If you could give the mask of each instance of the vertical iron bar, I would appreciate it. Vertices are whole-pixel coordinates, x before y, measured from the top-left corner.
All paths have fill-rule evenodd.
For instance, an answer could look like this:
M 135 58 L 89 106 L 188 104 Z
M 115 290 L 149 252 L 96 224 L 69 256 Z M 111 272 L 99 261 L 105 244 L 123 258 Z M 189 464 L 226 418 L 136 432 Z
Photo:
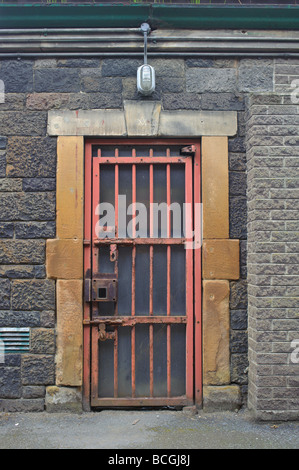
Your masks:
M 149 353 L 150 365 L 150 396 L 153 397 L 154 389 L 153 391 L 154 385 L 153 381 L 154 373 L 154 365 L 153 354 L 154 356 L 153 347 L 153 326 L 151 323 L 149 326 L 149 345 L 150 349 Z M 154 236 L 153 235 L 153 206 L 154 199 L 153 176 L 153 163 L 150 166 L 150 237 Z M 152 317 L 153 313 L 153 258 L 154 250 L 153 245 L 150 245 L 150 289 L 150 298 L 149 313 Z M 153 149 L 150 149 L 150 156 L 153 157 Z
M 131 363 L 132 385 L 132 397 L 135 398 L 136 388 L 136 365 L 135 342 L 135 337 L 136 335 L 135 326 L 133 326 L 131 332 Z M 132 236 L 134 239 L 136 234 L 135 227 L 135 221 L 134 223 L 135 215 L 136 193 L 136 166 L 134 163 L 132 166 L 132 203 L 133 209 L 132 214 Z M 132 301 L 131 299 L 132 306 L 132 316 L 135 316 L 135 277 L 136 255 L 136 246 L 132 246 Z M 132 151 L 132 157 L 136 157 L 136 152 L 134 148 Z
M 171 327 L 169 323 L 167 326 L 167 396 L 170 397 L 171 395 Z M 171 316 L 171 305 L 170 301 L 171 291 L 171 248 L 169 244 L 167 247 L 167 316 Z M 170 170 L 170 164 L 167 164 L 166 170 L 167 178 L 167 237 L 170 238 L 171 234 L 171 227 L 170 212 L 169 208 L 171 203 L 171 193 Z M 170 155 L 170 149 L 167 149 L 166 154 L 168 158 Z

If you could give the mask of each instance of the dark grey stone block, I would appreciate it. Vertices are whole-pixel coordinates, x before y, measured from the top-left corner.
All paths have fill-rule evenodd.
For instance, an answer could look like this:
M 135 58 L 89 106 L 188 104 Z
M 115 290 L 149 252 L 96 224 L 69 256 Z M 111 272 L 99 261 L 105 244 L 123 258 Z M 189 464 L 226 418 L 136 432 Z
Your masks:
M 55 207 L 55 199 L 56 195 L 55 192 L 42 193 L 38 192 L 34 193 L 4 193 L 0 194 L 0 220 L 10 221 L 15 220 L 29 221 L 32 220 L 39 220 L 43 221 L 50 220 L 55 220 L 56 216 Z
M 24 178 L 23 181 L 23 190 L 27 192 L 30 191 L 55 191 L 56 187 L 56 182 L 55 178 Z
M 20 398 L 22 393 L 21 378 L 21 372 L 19 368 L 10 367 L 6 367 L 2 364 L 0 364 L 0 398 Z
M 33 89 L 33 65 L 32 61 L 23 60 L 8 60 L 2 61 L 0 71 L 0 79 L 3 80 L 5 87 L 5 93 L 22 93 L 31 92 Z
M 17 239 L 26 239 L 47 238 L 55 238 L 56 230 L 56 221 L 47 221 L 45 222 L 17 222 L 15 225 L 15 234 Z
M 0 327 L 36 327 L 40 326 L 40 312 L 34 311 L 12 311 L 6 310 L 8 311 L 0 311 Z
M 7 223 L 3 222 L 1 223 L 0 224 L 0 238 L 11 238 L 13 237 L 14 229 L 14 224 L 12 223 Z
M 80 75 L 78 69 L 62 68 L 50 68 L 46 69 L 35 69 L 34 88 L 35 92 L 54 92 L 58 93 L 61 92 L 63 93 L 80 92 Z
M 42 355 L 23 355 L 22 360 L 22 381 L 23 385 L 49 385 L 54 383 L 55 377 L 55 372 L 54 356 Z
M 9 309 L 10 307 L 10 281 L 7 279 L 0 279 L 0 309 Z
M 55 309 L 55 282 L 51 280 L 13 280 L 11 288 L 11 294 L 12 308 L 15 310 L 38 310 Z

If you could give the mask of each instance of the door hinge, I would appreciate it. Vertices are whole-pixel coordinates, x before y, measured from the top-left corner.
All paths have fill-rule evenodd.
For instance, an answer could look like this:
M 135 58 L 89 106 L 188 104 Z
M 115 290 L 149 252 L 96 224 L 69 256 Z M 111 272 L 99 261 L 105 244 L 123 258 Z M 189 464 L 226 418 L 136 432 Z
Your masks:
M 196 151 L 196 146 L 194 145 L 191 145 L 184 147 L 180 149 L 180 154 L 183 155 L 190 156 L 194 156 Z

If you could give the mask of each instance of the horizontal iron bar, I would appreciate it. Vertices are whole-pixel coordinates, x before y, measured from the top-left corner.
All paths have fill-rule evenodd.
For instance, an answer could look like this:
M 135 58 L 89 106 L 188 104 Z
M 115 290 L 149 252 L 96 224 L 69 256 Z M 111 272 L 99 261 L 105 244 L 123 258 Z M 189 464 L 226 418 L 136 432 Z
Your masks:
M 121 239 L 107 238 L 101 239 L 94 239 L 93 241 L 94 245 L 110 244 L 127 245 L 159 245 L 163 244 L 168 245 L 180 245 L 184 244 L 187 240 L 186 238 L 137 238 L 131 239 L 125 238 Z
M 83 325 L 99 325 L 103 324 L 119 326 L 133 326 L 137 324 L 178 324 L 187 322 L 186 316 L 151 316 L 135 316 L 134 317 L 130 316 L 114 317 L 102 317 L 96 318 L 92 320 L 83 320 Z
M 119 407 L 142 406 L 179 406 L 190 405 L 194 404 L 184 396 L 180 397 L 171 397 L 167 398 L 163 397 L 153 397 L 131 398 L 102 398 L 92 397 L 91 402 L 91 406 L 108 407 L 114 407 L 121 406 Z

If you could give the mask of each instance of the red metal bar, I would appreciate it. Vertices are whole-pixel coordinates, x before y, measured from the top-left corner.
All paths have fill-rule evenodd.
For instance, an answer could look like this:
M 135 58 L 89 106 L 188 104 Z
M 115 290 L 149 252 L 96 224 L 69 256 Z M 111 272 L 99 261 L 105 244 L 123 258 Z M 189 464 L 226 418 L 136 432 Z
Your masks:
M 98 356 L 99 358 L 98 351 L 99 336 L 98 327 L 93 325 L 92 330 L 92 351 L 91 358 L 92 356 L 91 367 L 91 389 L 92 401 L 98 398 L 98 372 L 99 374 L 98 365 Z
M 137 157 L 132 155 L 131 157 L 101 157 L 101 163 L 106 164 L 130 164 L 134 163 L 139 164 L 148 164 L 155 163 L 166 164 L 168 163 L 173 164 L 184 163 L 186 158 L 190 158 L 185 156 L 175 157 Z
M 171 327 L 169 323 L 167 326 L 167 396 L 170 397 L 171 395 Z M 167 244 L 167 316 L 171 316 L 171 246 Z M 167 218 L 167 236 L 170 237 L 171 235 L 171 225 L 170 212 L 169 208 L 171 203 L 171 192 L 170 169 L 170 164 L 167 164 L 166 170 L 167 174 L 167 207 L 168 211 Z M 167 149 L 167 156 L 170 156 L 170 151 L 171 150 Z
M 115 166 L 115 233 L 116 239 L 118 236 L 118 205 L 119 185 L 119 167 L 117 163 Z M 118 149 L 115 149 L 115 156 L 118 156 Z
M 116 326 L 114 329 L 114 397 L 117 398 L 118 396 L 118 329 Z
M 94 319 L 90 321 L 87 319 L 85 324 L 95 324 L 99 325 L 104 323 L 108 325 L 112 325 L 133 326 L 137 324 L 176 324 L 187 323 L 186 315 L 178 316 L 168 316 L 164 315 L 154 316 L 133 316 L 120 316 L 116 317 L 112 316 L 102 316 Z
M 136 360 L 135 343 L 135 339 L 136 335 L 135 326 L 133 326 L 131 332 L 131 369 L 132 391 L 132 397 L 135 398 L 136 388 Z M 136 255 L 136 248 L 134 245 L 132 248 L 132 290 L 131 303 L 132 303 L 131 307 L 132 313 L 131 311 L 132 316 L 135 316 L 135 277 Z M 132 165 L 132 191 L 133 219 L 135 216 L 136 192 L 136 165 Z M 133 238 L 135 235 L 135 225 L 132 220 L 133 233 L 132 234 Z M 136 157 L 136 153 L 133 150 L 132 154 Z
M 85 191 L 84 195 L 85 199 L 84 235 L 84 239 L 89 241 L 89 243 L 84 245 L 84 274 L 86 279 L 91 278 L 91 243 L 90 245 L 91 235 L 92 209 L 91 197 L 92 177 L 92 145 L 90 144 L 86 146 L 85 153 Z M 83 405 L 86 412 L 90 406 L 90 359 L 91 361 L 90 352 L 90 326 L 87 324 L 83 329 Z M 83 317 L 85 321 L 90 321 L 90 305 L 86 302 L 84 302 Z
M 193 399 L 193 346 L 193 252 L 192 248 L 188 248 L 185 250 L 186 254 L 186 314 L 187 318 L 186 335 L 186 395 L 189 400 Z M 189 157 L 186 161 L 185 170 L 185 201 L 187 205 L 190 204 L 192 208 L 192 192 L 193 188 L 192 181 L 192 159 Z M 189 223 L 190 227 L 185 227 L 187 234 L 192 228 L 192 212 L 190 209 L 189 220 L 186 216 L 186 224 Z
M 120 239 L 113 239 L 113 244 L 126 245 L 181 245 L 185 244 L 186 240 L 185 238 L 134 238 L 136 239 L 130 238 L 122 238 Z M 106 238 L 104 239 L 94 239 L 93 242 L 94 245 L 111 244 L 111 239 Z
M 201 229 L 202 231 L 200 212 L 195 219 L 194 223 L 196 231 L 200 231 L 196 235 L 196 239 L 199 243 L 200 246 L 195 246 L 194 255 L 194 283 L 195 287 L 194 296 L 194 320 L 195 324 L 194 339 L 195 371 L 195 401 L 198 406 L 201 406 L 202 402 L 202 319 L 201 304 L 202 306 L 201 291 Z M 201 180 L 200 167 L 201 169 L 200 160 L 200 146 L 197 144 L 194 161 L 194 203 L 196 210 L 199 210 L 197 204 L 201 204 Z

